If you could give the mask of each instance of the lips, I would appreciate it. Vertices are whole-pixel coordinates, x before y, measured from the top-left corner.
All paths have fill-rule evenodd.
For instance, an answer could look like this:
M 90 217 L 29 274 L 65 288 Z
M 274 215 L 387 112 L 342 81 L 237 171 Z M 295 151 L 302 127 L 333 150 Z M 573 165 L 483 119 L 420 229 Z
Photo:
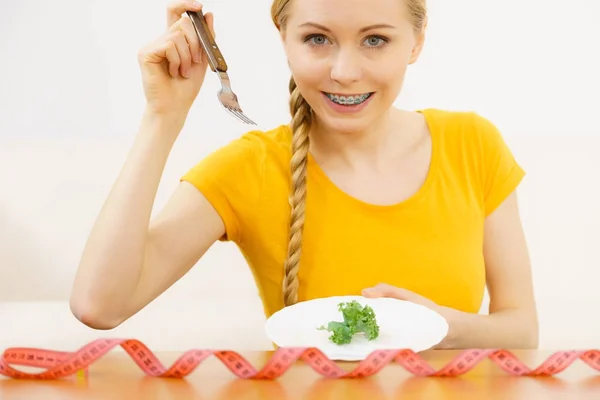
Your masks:
M 376 94 L 375 92 L 359 95 L 347 96 L 347 97 L 329 93 L 321 92 L 326 105 L 338 115 L 358 115 L 369 106 Z
M 371 92 L 360 94 L 351 94 L 353 95 L 345 94 L 337 94 L 333 93 L 323 92 L 331 101 L 337 104 L 344 105 L 358 105 L 362 103 L 368 99 L 373 93 Z

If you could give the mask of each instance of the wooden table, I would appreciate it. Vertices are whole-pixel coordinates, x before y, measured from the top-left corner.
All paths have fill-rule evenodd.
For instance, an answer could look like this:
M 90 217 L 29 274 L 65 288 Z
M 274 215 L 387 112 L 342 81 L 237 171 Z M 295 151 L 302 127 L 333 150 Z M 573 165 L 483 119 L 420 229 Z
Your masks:
M 0 400 L 42 399 L 46 400 L 61 399 L 159 400 L 166 399 L 226 400 L 237 399 L 249 400 L 260 399 L 294 400 L 329 399 L 365 399 L 369 400 L 392 399 L 464 400 L 471 399 L 503 400 L 520 399 L 564 399 L 573 400 L 600 399 L 600 373 L 578 360 L 565 371 L 555 377 L 533 378 L 509 376 L 489 360 L 484 360 L 465 375 L 455 378 L 417 378 L 395 363 L 390 364 L 373 377 L 357 380 L 323 378 L 300 360 L 280 378 L 273 381 L 242 380 L 234 376 L 218 359 L 211 357 L 203 362 L 191 375 L 184 379 L 148 378 L 125 353 L 114 350 L 92 365 L 87 379 L 42 382 L 38 381 L 21 381 L 0 377 Z M 434 367 L 439 369 L 457 355 L 457 351 L 428 351 L 420 354 Z M 549 356 L 552 352 L 532 351 L 514 351 L 515 355 L 532 368 L 536 367 Z M 259 369 L 264 365 L 272 353 L 268 352 L 247 353 L 240 353 Z M 181 353 L 156 353 L 166 367 L 179 357 Z M 350 371 L 356 364 L 339 362 L 340 366 Z

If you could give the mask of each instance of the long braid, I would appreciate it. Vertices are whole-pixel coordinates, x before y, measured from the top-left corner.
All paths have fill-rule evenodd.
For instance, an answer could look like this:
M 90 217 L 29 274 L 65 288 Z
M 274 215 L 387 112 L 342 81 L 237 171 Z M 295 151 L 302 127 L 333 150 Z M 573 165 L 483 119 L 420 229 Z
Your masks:
M 306 180 L 307 163 L 309 147 L 309 131 L 312 120 L 312 116 L 310 107 L 297 88 L 295 81 L 292 76 L 289 84 L 290 96 L 290 112 L 292 116 L 291 127 L 293 133 L 292 140 L 292 153 L 290 165 L 291 173 L 291 190 L 289 199 L 291 208 L 290 221 L 288 252 L 284 270 L 283 290 L 284 306 L 295 304 L 298 300 L 298 289 L 299 285 L 298 274 L 300 263 L 302 243 L 302 237 L 305 218 Z

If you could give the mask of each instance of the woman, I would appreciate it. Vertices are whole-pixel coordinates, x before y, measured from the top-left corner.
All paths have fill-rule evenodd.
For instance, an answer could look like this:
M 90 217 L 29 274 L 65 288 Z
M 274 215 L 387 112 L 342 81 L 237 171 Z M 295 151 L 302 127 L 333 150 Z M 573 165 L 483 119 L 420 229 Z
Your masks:
M 73 314 L 87 326 L 111 330 L 140 310 L 185 274 L 217 239 L 234 241 L 248 261 L 257 282 L 267 316 L 294 302 L 334 295 L 388 296 L 423 304 L 441 313 L 449 322 L 449 335 L 437 348 L 493 347 L 526 348 L 537 347 L 537 320 L 529 262 L 515 192 L 524 174 L 493 124 L 477 114 L 430 109 L 413 112 L 392 107 L 402 87 L 406 67 L 416 61 L 423 45 L 427 18 L 425 0 L 275 0 L 271 10 L 291 68 L 290 95 L 291 123 L 266 131 L 252 131 L 208 156 L 183 176 L 181 183 L 161 213 L 150 222 L 154 198 L 166 160 L 203 82 L 208 65 L 185 10 L 198 11 L 202 6 L 186 0 L 176 0 L 168 9 L 168 31 L 138 54 L 148 105 L 131 152 L 89 237 L 75 281 L 71 301 Z M 491 296 L 490 315 L 477 315 L 486 283 Z M 213 14 L 206 13 L 207 22 L 213 31 Z

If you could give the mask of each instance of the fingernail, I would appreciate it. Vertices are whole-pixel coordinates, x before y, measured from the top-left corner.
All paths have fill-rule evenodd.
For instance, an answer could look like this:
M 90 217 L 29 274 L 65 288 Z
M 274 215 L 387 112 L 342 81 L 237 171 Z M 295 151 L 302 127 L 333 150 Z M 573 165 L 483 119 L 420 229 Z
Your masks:
M 193 4 L 192 2 L 193 7 L 197 8 L 202 7 L 202 4 L 201 3 L 197 1 L 193 1 Z

